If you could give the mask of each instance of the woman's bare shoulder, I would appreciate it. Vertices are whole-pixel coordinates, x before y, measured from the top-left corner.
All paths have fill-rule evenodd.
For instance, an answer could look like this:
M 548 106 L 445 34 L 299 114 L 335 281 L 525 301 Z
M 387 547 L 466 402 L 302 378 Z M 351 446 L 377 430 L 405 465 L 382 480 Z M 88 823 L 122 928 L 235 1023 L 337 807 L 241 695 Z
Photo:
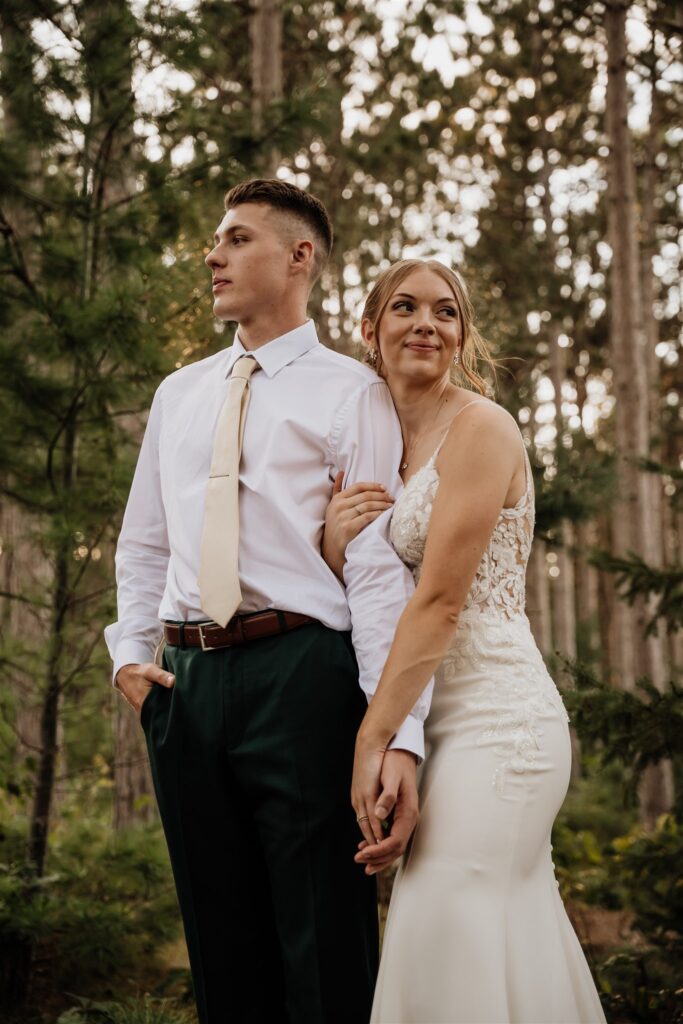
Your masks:
M 444 452 L 461 444 L 464 436 L 471 438 L 490 438 L 492 442 L 514 445 L 518 451 L 521 437 L 519 426 L 513 416 L 499 404 L 489 398 L 482 396 L 477 396 L 465 401 L 453 417 L 444 442 Z

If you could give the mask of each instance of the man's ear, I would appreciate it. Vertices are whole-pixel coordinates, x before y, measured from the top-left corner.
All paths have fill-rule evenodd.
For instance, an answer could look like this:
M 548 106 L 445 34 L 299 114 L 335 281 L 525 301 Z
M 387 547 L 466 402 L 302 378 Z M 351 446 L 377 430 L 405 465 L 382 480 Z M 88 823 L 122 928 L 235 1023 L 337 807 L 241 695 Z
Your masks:
M 302 269 L 312 269 L 314 258 L 314 244 L 309 240 L 304 239 L 293 242 L 291 253 L 292 267 L 298 271 Z

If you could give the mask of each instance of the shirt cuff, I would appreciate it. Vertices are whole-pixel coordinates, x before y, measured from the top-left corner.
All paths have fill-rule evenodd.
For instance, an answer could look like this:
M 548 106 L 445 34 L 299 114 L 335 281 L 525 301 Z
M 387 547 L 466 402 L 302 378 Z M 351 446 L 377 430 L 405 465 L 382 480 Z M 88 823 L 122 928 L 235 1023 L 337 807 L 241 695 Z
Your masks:
M 150 645 L 141 641 L 129 640 L 124 640 L 117 646 L 114 660 L 112 681 L 115 688 L 118 688 L 116 682 L 116 676 L 119 670 L 124 666 L 130 664 L 139 664 L 153 662 L 155 650 L 155 645 Z
M 418 764 L 424 760 L 425 753 L 424 742 L 424 725 L 412 715 L 408 716 L 398 731 L 389 745 L 389 749 L 403 749 L 415 754 L 418 759 Z

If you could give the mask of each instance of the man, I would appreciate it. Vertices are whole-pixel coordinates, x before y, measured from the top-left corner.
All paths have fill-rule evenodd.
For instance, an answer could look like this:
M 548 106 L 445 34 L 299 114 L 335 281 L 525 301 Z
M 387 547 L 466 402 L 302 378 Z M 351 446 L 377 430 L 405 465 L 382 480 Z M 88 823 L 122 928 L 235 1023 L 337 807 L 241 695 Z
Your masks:
M 377 683 L 397 620 L 412 591 L 412 578 L 389 545 L 382 517 L 349 548 L 356 563 L 346 592 L 320 556 L 325 511 L 337 472 L 344 471 L 346 484 L 377 479 L 396 491 L 402 442 L 387 387 L 371 370 L 322 346 L 306 313 L 307 298 L 328 257 L 333 233 L 325 209 L 315 197 L 281 181 L 251 181 L 231 189 L 207 264 L 212 272 L 215 315 L 239 326 L 233 347 L 181 369 L 163 381 L 154 398 L 116 552 L 119 617 L 106 631 L 117 687 L 141 716 L 185 928 L 199 1015 L 203 1023 L 361 1024 L 369 1018 L 377 959 L 376 910 L 373 882 L 352 859 L 369 821 L 354 821 L 349 792 L 355 735 L 365 707 L 349 632 L 351 615 L 361 625 L 360 682 L 369 695 Z M 423 754 L 420 720 L 410 715 L 384 760 L 383 785 L 390 804 L 398 793 L 400 811 L 394 826 L 397 851 L 404 847 L 416 818 L 415 757 Z M 166 642 L 162 664 L 154 664 L 154 651 L 162 636 Z M 374 623 L 375 642 L 368 643 L 368 623 Z

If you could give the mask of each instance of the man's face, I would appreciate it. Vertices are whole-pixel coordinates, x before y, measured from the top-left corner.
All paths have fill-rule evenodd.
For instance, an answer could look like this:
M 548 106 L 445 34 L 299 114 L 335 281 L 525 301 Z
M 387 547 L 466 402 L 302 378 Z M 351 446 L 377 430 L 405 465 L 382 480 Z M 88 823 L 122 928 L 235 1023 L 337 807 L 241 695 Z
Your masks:
M 277 212 L 270 206 L 259 203 L 244 203 L 227 211 L 216 231 L 213 248 L 204 260 L 212 273 L 212 288 L 214 300 L 213 315 L 222 320 L 248 324 L 256 315 L 261 316 L 269 309 L 276 309 L 284 296 L 290 279 L 291 246 L 278 223 Z

